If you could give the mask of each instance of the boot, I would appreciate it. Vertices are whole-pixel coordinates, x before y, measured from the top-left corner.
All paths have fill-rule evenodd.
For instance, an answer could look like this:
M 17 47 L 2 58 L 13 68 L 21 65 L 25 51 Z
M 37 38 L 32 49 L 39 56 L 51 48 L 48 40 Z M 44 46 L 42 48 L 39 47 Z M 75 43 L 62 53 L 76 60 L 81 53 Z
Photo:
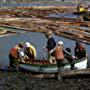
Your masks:
M 71 68 L 69 69 L 73 70 L 74 68 L 74 62 L 71 63 Z
M 58 81 L 62 82 L 62 77 L 58 72 L 57 79 Z
M 19 64 L 14 64 L 13 69 L 15 71 L 19 71 Z
M 57 80 L 62 82 L 62 78 L 63 66 L 59 67 L 58 68 Z

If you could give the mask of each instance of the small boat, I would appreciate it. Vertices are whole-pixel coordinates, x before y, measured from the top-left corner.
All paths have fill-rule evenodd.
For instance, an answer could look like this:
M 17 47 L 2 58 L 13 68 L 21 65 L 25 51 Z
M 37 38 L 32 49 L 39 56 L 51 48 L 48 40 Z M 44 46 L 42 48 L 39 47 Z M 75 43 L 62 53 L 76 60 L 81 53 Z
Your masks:
M 78 15 L 83 15 L 87 12 L 73 12 L 73 14 Z
M 56 64 L 50 64 L 48 61 L 44 60 L 43 61 L 39 60 L 30 60 L 30 62 L 21 62 L 20 64 L 20 68 L 24 70 L 38 73 L 54 73 L 58 72 L 58 68 Z M 84 58 L 79 60 L 75 60 L 75 68 L 80 69 L 86 69 L 87 65 L 87 58 L 86 57 Z M 69 65 L 68 61 L 64 67 L 65 70 L 68 69 L 70 70 L 70 63 Z
M 90 21 L 90 11 L 87 11 L 87 13 L 83 15 L 83 20 L 88 21 Z
M 88 21 L 90 21 L 90 16 L 85 15 L 87 16 L 85 16 L 84 14 L 83 19 L 83 20 Z

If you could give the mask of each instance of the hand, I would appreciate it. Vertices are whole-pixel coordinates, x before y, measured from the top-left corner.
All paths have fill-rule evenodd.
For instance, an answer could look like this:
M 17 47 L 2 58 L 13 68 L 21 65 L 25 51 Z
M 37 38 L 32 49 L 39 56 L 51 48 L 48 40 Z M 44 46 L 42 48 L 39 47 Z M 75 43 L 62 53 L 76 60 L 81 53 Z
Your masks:
M 43 50 L 46 50 L 46 47 L 43 47 Z
M 46 47 L 43 47 L 43 50 L 46 50 Z
M 18 62 L 22 61 L 20 60 L 22 59 L 18 59 Z
M 28 59 L 30 58 L 26 55 L 24 55 L 23 59 Z
M 29 59 L 29 57 L 27 56 L 24 57 L 27 59 Z
M 73 56 L 71 57 L 74 59 L 77 57 Z

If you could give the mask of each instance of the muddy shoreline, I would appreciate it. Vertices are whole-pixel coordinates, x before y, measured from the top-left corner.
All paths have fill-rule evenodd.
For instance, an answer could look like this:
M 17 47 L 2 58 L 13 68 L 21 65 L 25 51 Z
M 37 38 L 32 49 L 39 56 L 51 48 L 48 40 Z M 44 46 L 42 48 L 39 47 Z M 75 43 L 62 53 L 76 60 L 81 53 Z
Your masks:
M 0 89 L 3 90 L 11 90 L 9 89 L 14 90 L 12 89 L 17 90 L 60 90 L 58 89 L 63 90 L 89 90 L 90 88 L 90 77 L 89 77 L 85 78 L 87 77 L 77 78 L 79 77 L 73 78 L 63 78 L 63 81 L 61 82 L 54 79 L 56 78 L 41 79 L 39 78 L 37 79 L 30 77 L 31 75 L 30 73 L 18 72 L 4 72 L 0 71 L 0 79 L 1 77 L 0 82 Z
M 0 37 L 12 35 L 16 35 L 17 33 L 13 31 L 4 30 L 0 30 Z

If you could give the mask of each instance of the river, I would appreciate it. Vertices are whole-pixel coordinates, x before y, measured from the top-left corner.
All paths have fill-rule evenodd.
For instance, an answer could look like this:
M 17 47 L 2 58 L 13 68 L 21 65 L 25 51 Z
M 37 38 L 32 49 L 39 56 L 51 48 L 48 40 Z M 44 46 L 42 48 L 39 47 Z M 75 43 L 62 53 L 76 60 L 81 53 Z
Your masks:
M 9 64 L 9 60 L 8 55 L 10 48 L 19 43 L 20 42 L 27 42 L 27 41 L 34 45 L 35 46 L 37 51 L 37 55 L 36 59 L 43 59 L 44 58 L 44 54 L 45 54 L 43 51 L 43 47 L 46 46 L 47 39 L 46 38 L 44 34 L 42 33 L 28 32 L 30 33 L 26 33 L 19 35 L 14 35 L 2 37 L 0 39 L 0 65 L 8 65 Z M 72 50 L 73 52 L 74 48 L 75 41 L 62 37 L 58 36 L 59 35 L 54 35 L 54 37 L 56 41 L 57 42 L 61 40 L 64 42 L 64 47 L 67 48 L 65 47 L 70 47 Z M 85 44 L 86 49 L 89 55 L 90 55 L 90 45 L 87 45 Z
M 56 13 L 50 14 L 47 16 L 45 17 L 53 17 L 62 18 L 60 17 L 67 18 L 76 18 L 74 19 L 78 18 L 78 15 L 76 15 L 70 12 L 66 13 L 68 12 L 63 12 L 65 13 Z
M 22 6 L 75 6 L 75 3 L 70 2 L 72 3 L 68 2 L 70 3 L 59 3 L 61 2 L 57 3 L 53 3 L 53 5 L 51 2 L 51 4 L 43 2 L 42 3 L 36 2 L 38 3 L 33 2 L 29 3 L 25 3 L 15 2 L 11 3 L 13 2 L 8 2 L 4 3 L 0 3 L 0 7 L 9 7 Z
M 27 33 L 18 35 L 14 35 L 8 36 L 0 37 L 0 64 L 3 65 L 8 65 L 9 64 L 9 60 L 8 55 L 10 48 L 19 43 L 20 42 L 27 42 L 28 41 L 35 46 L 37 51 L 37 55 L 36 59 L 43 59 L 45 55 L 44 56 L 45 53 L 43 51 L 43 47 L 46 46 L 46 42 L 47 40 L 43 33 L 40 33 L 31 32 Z M 56 35 L 54 36 L 56 41 L 57 42 L 61 40 L 64 42 L 64 47 L 70 47 L 74 53 L 74 47 L 75 41 L 62 37 Z M 61 14 L 62 13 L 58 13 L 57 15 L 52 14 L 56 17 L 59 16 L 63 16 L 69 18 L 72 16 L 72 13 L 67 13 L 69 14 L 65 13 Z M 90 45 L 86 45 L 85 43 L 85 45 L 88 55 L 88 60 L 90 57 Z M 14 28 L 14 29 L 0 27 L 0 29 L 13 30 L 17 31 L 18 32 L 22 31 L 19 29 L 18 30 Z M 74 15 L 73 18 L 77 18 L 78 17 Z M 51 14 L 50 18 L 52 16 Z M 89 62 L 90 64 L 90 59 Z

